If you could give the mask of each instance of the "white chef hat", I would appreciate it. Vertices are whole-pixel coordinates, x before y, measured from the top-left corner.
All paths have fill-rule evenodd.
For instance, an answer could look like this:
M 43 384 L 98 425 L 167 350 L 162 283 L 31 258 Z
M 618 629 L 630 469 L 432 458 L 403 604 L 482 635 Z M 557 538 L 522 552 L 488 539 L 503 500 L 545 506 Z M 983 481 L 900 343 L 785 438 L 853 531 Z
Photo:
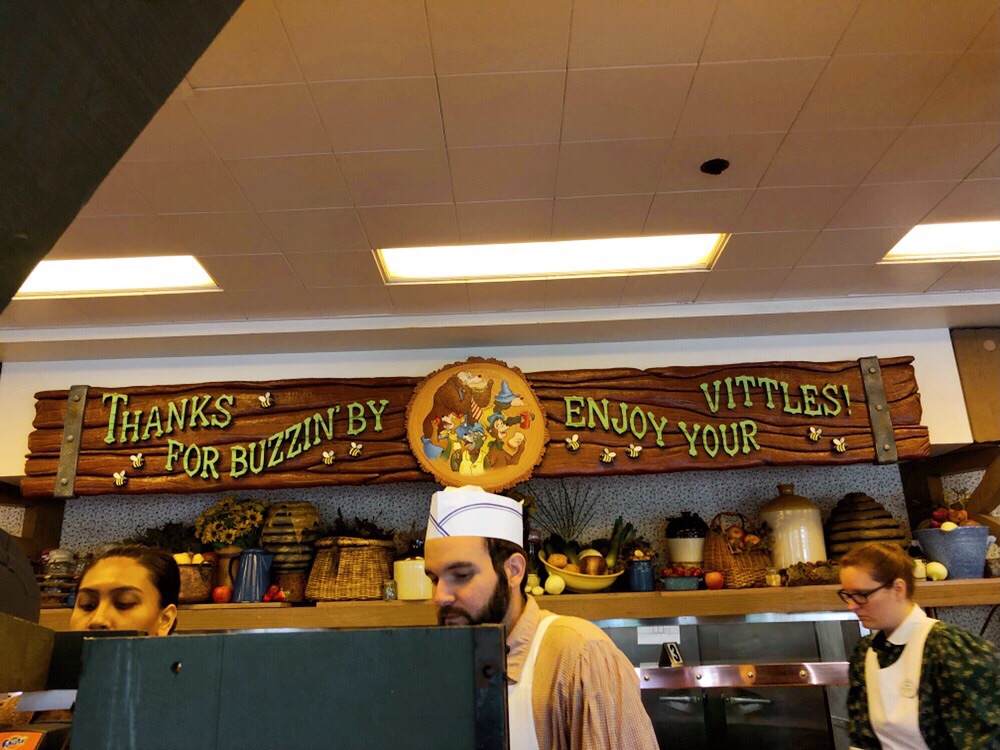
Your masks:
M 489 493 L 477 486 L 466 486 L 458 488 L 448 487 L 432 496 L 426 539 L 455 536 L 471 536 L 506 540 L 523 547 L 524 543 L 522 507 L 519 503 L 506 497 Z

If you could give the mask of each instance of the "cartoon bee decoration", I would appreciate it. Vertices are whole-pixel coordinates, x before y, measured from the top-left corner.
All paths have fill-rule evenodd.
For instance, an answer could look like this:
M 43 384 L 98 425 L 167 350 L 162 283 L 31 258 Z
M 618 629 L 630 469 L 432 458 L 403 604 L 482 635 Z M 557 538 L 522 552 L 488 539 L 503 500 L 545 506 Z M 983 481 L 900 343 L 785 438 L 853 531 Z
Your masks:
M 846 452 L 847 448 L 846 442 L 846 438 L 841 437 L 839 438 L 833 438 L 832 442 L 836 452 L 841 453 Z
M 126 470 L 121 470 L 123 471 L 113 473 L 114 481 L 114 485 L 118 487 L 122 487 L 127 483 L 128 479 L 126 475 Z
M 610 451 L 608 448 L 604 448 L 602 453 L 600 456 L 600 460 L 602 463 L 609 464 L 613 463 L 617 454 L 613 451 Z
M 628 448 L 625 451 L 627 456 L 632 459 L 638 459 L 643 449 L 641 445 L 630 444 Z
M 258 398 L 261 408 L 269 408 L 273 405 L 273 401 L 270 392 L 267 392 L 263 395 L 259 395 Z
M 570 437 L 564 439 L 567 445 L 567 449 L 574 452 L 580 450 L 580 445 L 579 438 L 578 434 L 574 434 Z
M 822 429 L 815 427 L 810 427 L 808 435 L 809 440 L 813 442 L 817 442 L 820 440 L 822 433 Z
M 335 457 L 335 450 L 322 451 L 322 461 L 324 465 L 332 465 Z
M 130 459 L 132 467 L 136 469 L 140 469 L 144 466 L 145 460 L 143 454 L 140 452 L 135 454 L 130 455 Z
M 351 443 L 351 447 L 348 452 L 351 457 L 359 457 L 363 448 L 363 444 L 359 443 L 352 442 Z

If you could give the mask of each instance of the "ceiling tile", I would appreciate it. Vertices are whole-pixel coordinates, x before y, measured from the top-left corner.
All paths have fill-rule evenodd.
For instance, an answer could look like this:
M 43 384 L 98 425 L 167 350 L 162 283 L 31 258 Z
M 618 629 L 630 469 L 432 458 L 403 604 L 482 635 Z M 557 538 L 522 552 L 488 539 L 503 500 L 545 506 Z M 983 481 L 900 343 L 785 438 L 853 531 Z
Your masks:
M 720 270 L 730 270 L 776 268 L 788 268 L 794 266 L 818 233 L 814 231 L 793 231 L 789 232 L 739 233 L 731 236 L 713 268 Z
M 467 0 L 427 0 L 426 7 L 435 67 L 438 75 L 512 71 L 565 69 L 573 2 L 569 0 L 551 0 L 539 3 L 523 3 L 471 2 Z
M 711 191 L 656 193 L 643 233 L 647 235 L 685 233 L 732 232 L 753 193 L 752 189 Z
M 793 299 L 827 297 L 841 297 L 854 293 L 860 286 L 871 265 L 843 265 L 835 267 L 803 267 L 793 268 L 786 277 L 775 295 L 775 299 Z
M 1000 179 L 985 179 L 983 180 L 966 180 L 958 185 L 922 219 L 922 223 L 962 222 L 967 221 L 1000 221 Z
M 376 207 L 357 209 L 372 248 L 449 245 L 459 243 L 459 236 L 455 206 L 452 204 L 442 205 L 401 206 Z
M 716 0 L 627 0 L 611 3 L 601 0 L 576 0 L 573 7 L 572 30 L 569 49 L 569 68 L 576 68 L 648 65 L 697 62 L 716 6 Z
M 286 254 L 285 256 L 307 289 L 342 286 L 374 286 L 384 283 L 372 251 L 356 251 L 354 252 L 335 252 L 296 254 Z
M 243 320 L 244 316 L 237 306 L 222 292 L 210 293 L 166 294 L 126 297 L 92 298 L 80 301 L 85 308 L 88 316 L 94 323 L 102 325 L 130 325 Z
M 913 120 L 913 125 L 931 125 L 970 122 L 997 122 L 1000 118 L 1000 50 L 995 49 L 985 51 L 965 52 L 937 88 L 919 110 Z
M 463 283 L 449 284 L 391 285 L 387 287 L 392 303 L 394 312 L 398 314 L 470 313 L 469 284 Z
M 80 304 L 81 300 L 71 299 L 37 299 L 35 300 L 11 300 L 4 311 L 5 316 L 11 316 L 22 328 L 82 327 L 92 324 Z
M 329 153 L 331 150 L 306 84 L 302 83 L 232 88 L 196 90 L 194 99 L 188 102 L 190 110 L 207 135 L 215 149 L 223 159 L 317 153 Z
M 673 65 L 607 69 L 571 70 L 567 75 L 562 131 L 562 141 L 640 138 L 660 138 L 673 136 L 691 81 L 696 69 L 696 65 Z
M 969 179 L 994 178 L 1000 178 L 1000 149 L 997 149 L 985 158 L 969 175 Z
M 319 314 L 319 309 L 308 294 L 296 289 L 279 289 L 277 290 L 259 290 L 233 291 L 225 293 L 239 309 L 247 319 L 254 320 L 307 318 L 316 318 Z
M 209 160 L 217 158 L 215 151 L 183 101 L 172 101 L 168 99 L 131 146 L 122 158 L 123 161 L 144 160 Z
M 120 170 L 116 168 L 108 174 L 88 201 L 78 215 L 83 217 L 108 216 L 141 215 L 153 213 L 151 209 L 123 176 Z
M 715 14 L 701 54 L 701 61 L 706 62 L 830 56 L 861 0 L 840 0 L 834 3 L 827 0 L 721 0 Z
M 963 179 L 1000 143 L 1000 130 L 996 123 L 985 124 L 968 124 L 906 128 L 865 178 L 865 183 L 942 180 Z
M 560 71 L 441 77 L 438 81 L 448 147 L 507 145 L 558 142 L 561 124 L 565 73 Z
M 628 277 L 622 294 L 620 307 L 632 306 L 685 303 L 693 302 L 708 276 L 708 272 L 687 272 L 683 273 L 634 275 Z
M 645 139 L 641 140 L 565 143 L 560 146 L 556 191 L 556 196 L 588 196 L 633 193 L 652 193 L 657 185 L 670 142 L 664 139 Z
M 540 198 L 552 198 L 554 194 L 558 151 L 559 147 L 556 144 L 449 149 L 449 160 L 456 201 L 483 201 Z
M 352 205 L 352 200 L 335 157 L 331 154 L 311 154 L 302 156 L 291 156 L 233 160 L 227 161 L 226 165 L 254 208 L 259 211 L 293 209 L 347 207 Z
M 959 2 L 926 2 L 902 5 L 896 0 L 865 0 L 849 24 L 836 49 L 836 54 L 904 53 L 921 52 L 960 51 L 968 47 L 997 6 L 995 0 L 963 0 Z
M 714 190 L 756 187 L 782 141 L 784 133 L 763 133 L 757 134 L 699 136 L 673 138 L 659 184 L 658 192 L 689 190 Z M 700 167 L 706 160 L 724 157 L 731 165 L 720 175 L 705 174 Z
M 158 161 L 124 162 L 118 166 L 130 183 L 157 213 L 225 212 L 250 210 L 250 206 L 225 166 L 220 160 L 210 161 Z
M 172 236 L 163 220 L 156 216 L 129 216 L 125 217 L 78 217 L 67 229 L 46 257 L 50 259 L 117 257 L 130 257 L 186 254 L 185 246 Z
M 956 182 L 922 182 L 870 185 L 861 185 L 840 208 L 828 224 L 830 229 L 912 225 L 917 223 L 946 195 L 954 188 Z
M 822 131 L 792 131 L 788 133 L 761 181 L 761 185 L 771 187 L 805 185 L 858 185 L 876 162 L 901 132 L 901 128 L 877 128 Z
M 947 272 L 953 268 L 954 263 L 896 263 L 875 265 L 867 273 L 857 291 L 862 294 L 917 294 L 925 292 L 939 280 Z
M 245 0 L 187 74 L 187 78 L 193 87 L 229 86 L 296 82 L 302 80 L 289 42 L 272 0 Z
M 909 231 L 910 226 L 897 227 L 856 229 L 827 229 L 822 231 L 798 261 L 799 267 L 814 266 L 827 268 L 843 265 L 848 266 L 855 265 L 870 266 L 880 261 L 898 242 Z
M 356 211 L 352 209 L 332 209 L 261 212 L 260 217 L 284 253 L 295 253 L 362 250 L 371 248 Z
M 714 270 L 709 273 L 696 299 L 697 303 L 738 301 L 771 299 L 781 285 L 789 269 L 730 270 Z
M 277 0 L 276 4 L 304 76 L 308 81 L 430 75 L 434 73 L 423 0 L 371 0 L 361 3 L 350 0 Z
M 543 241 L 550 239 L 553 207 L 553 200 L 532 200 L 528 201 L 515 201 L 468 203 L 460 203 L 456 205 L 459 226 L 463 243 L 493 243 Z
M 200 256 L 276 254 L 279 249 L 258 216 L 251 213 L 199 213 L 195 214 L 171 214 L 162 217 L 164 224 L 180 248 L 186 252 Z
M 819 58 L 808 59 L 699 64 L 676 134 L 693 136 L 717 133 L 743 133 L 785 131 L 791 125 L 823 67 L 826 60 Z
M 540 280 L 526 281 L 485 282 L 468 284 L 470 307 L 474 312 L 499 312 L 525 310 L 542 310 L 545 305 L 545 280 Z
M 220 287 L 227 291 L 270 289 L 302 289 L 303 285 L 285 257 L 280 255 L 251 255 L 206 257 L 199 260 Z
M 606 307 L 619 307 L 627 276 L 612 277 L 567 279 L 549 279 L 544 282 L 544 304 L 546 310 L 559 309 Z
M 944 77 L 957 58 L 953 53 L 926 53 L 903 55 L 857 55 L 833 58 L 829 62 L 795 120 L 793 130 L 813 130 L 905 126 Z
M 822 229 L 852 193 L 853 188 L 846 186 L 824 187 L 759 188 L 755 192 L 738 223 L 738 230 L 745 232 Z
M 552 223 L 552 239 L 586 239 L 590 238 L 640 236 L 642 232 L 653 198 L 653 193 L 642 195 L 620 195 L 578 198 L 556 198 Z
M 342 153 L 337 158 L 356 206 L 374 206 L 402 204 L 440 203 L 453 200 L 447 153 L 444 149 L 433 150 L 362 152 Z
M 375 315 L 388 314 L 393 312 L 392 302 L 387 287 L 383 284 L 375 286 L 343 287 L 310 290 L 309 294 L 315 305 L 324 315 Z
M 945 292 L 991 290 L 1000 290 L 1000 261 L 966 261 L 958 263 L 929 288 L 928 292 Z
M 436 79 L 432 77 L 415 78 L 386 78 L 312 83 L 310 87 L 315 104 L 335 152 L 403 149 L 444 148 L 445 142 Z

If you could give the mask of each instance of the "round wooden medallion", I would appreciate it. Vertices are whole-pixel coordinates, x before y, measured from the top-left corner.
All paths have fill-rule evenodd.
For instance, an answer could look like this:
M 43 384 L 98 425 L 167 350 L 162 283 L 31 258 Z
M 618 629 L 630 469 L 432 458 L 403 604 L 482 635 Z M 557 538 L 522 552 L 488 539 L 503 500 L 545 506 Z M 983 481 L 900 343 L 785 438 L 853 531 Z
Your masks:
M 433 475 L 443 484 L 452 486 L 475 485 L 492 492 L 511 487 L 529 478 L 544 454 L 548 438 L 544 409 L 520 371 L 496 359 L 471 358 L 447 366 L 430 375 L 417 385 L 407 408 L 407 436 L 410 447 L 422 468 Z

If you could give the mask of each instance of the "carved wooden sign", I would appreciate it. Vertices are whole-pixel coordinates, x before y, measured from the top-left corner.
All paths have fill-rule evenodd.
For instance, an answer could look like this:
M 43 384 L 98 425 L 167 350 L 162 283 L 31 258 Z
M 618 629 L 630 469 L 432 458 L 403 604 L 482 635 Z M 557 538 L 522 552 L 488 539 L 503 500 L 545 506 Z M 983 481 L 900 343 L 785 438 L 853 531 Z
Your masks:
M 39 393 L 21 493 L 31 497 L 127 493 L 192 492 L 429 480 L 431 465 L 442 466 L 449 424 L 485 433 L 497 406 L 448 409 L 448 420 L 431 414 L 438 383 L 422 390 L 416 387 L 447 371 L 485 374 L 509 430 L 503 437 L 460 442 L 457 472 L 436 477 L 446 483 L 463 483 L 462 461 L 468 456 L 467 471 L 487 452 L 476 471 L 500 466 L 502 449 L 509 464 L 530 466 L 537 458 L 512 461 L 520 446 L 544 434 L 533 476 L 631 474 L 776 465 L 829 465 L 925 458 L 929 453 L 928 430 L 920 424 L 921 406 L 910 357 L 821 363 L 781 362 L 713 366 L 559 371 L 522 374 L 514 368 L 494 372 L 489 360 L 471 359 L 424 378 L 323 379 L 120 388 L 85 386 Z M 527 403 L 527 408 L 503 408 L 511 395 Z M 505 486 L 521 477 L 503 475 L 493 486 Z M 427 416 L 437 433 L 426 434 Z

